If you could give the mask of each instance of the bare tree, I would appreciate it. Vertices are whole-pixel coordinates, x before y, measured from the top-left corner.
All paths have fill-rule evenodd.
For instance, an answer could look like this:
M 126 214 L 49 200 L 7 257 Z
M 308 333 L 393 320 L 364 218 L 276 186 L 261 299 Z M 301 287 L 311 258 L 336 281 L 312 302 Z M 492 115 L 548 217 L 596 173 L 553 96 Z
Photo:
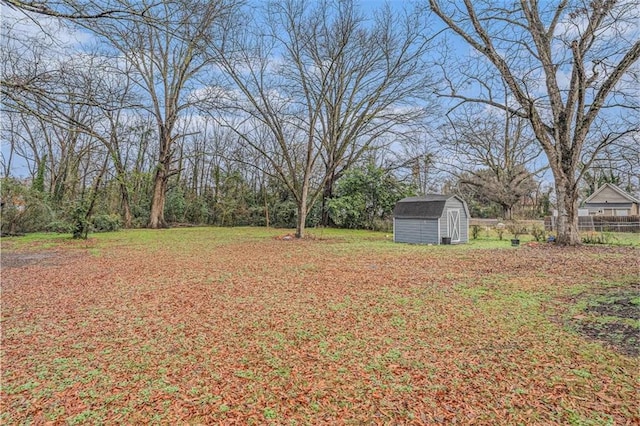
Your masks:
M 447 127 L 454 131 L 445 134 L 444 145 L 447 149 L 447 156 L 457 159 L 450 171 L 457 179 L 459 185 L 469 187 L 483 199 L 500 204 L 504 218 L 511 219 L 513 206 L 526 196 L 532 193 L 537 187 L 534 177 L 548 168 L 546 165 L 537 165 L 542 149 L 536 142 L 525 119 L 515 116 L 510 113 L 484 106 L 480 110 L 476 108 L 463 108 L 450 118 L 452 123 Z
M 197 77 L 215 60 L 205 53 L 208 45 L 215 42 L 217 35 L 217 25 L 238 3 L 234 0 L 213 2 L 194 0 L 166 0 L 158 3 L 132 2 L 132 6 L 141 3 L 146 6 L 145 20 L 111 21 L 97 21 L 91 28 L 120 53 L 122 60 L 131 65 L 136 72 L 134 80 L 147 99 L 146 110 L 155 118 L 159 140 L 149 227 L 157 228 L 166 226 L 164 213 L 168 179 L 178 172 L 174 159 L 174 144 L 182 136 L 178 133 L 177 124 L 182 113 L 193 105 L 189 94 Z
M 109 66 L 102 69 L 93 71 L 95 77 L 100 83 L 100 91 L 105 97 L 106 101 L 97 108 L 102 118 L 92 127 L 83 130 L 92 135 L 102 143 L 109 154 L 110 161 L 113 166 L 113 172 L 120 194 L 120 209 L 124 227 L 132 227 L 131 192 L 127 168 L 129 162 L 125 156 L 133 146 L 137 145 L 140 150 L 141 140 L 137 141 L 132 137 L 135 133 L 134 129 L 139 123 L 141 119 L 138 113 L 139 106 L 131 88 L 132 84 L 131 75 L 126 69 L 120 69 Z
M 323 194 L 330 196 L 334 182 L 384 135 L 408 128 L 425 113 L 424 104 L 417 106 L 426 90 L 425 69 L 421 64 L 428 45 L 424 25 L 418 14 L 395 15 L 390 9 L 381 10 L 370 23 L 360 14 L 352 1 L 310 3 L 299 0 L 269 3 L 262 22 L 258 17 L 249 23 L 219 51 L 225 73 L 231 81 L 224 89 L 211 91 L 217 102 L 226 101 L 226 112 L 235 110 L 236 116 L 221 115 L 220 119 L 237 132 L 243 142 L 269 161 L 270 165 L 266 172 L 278 179 L 289 189 L 297 204 L 297 237 L 303 237 L 307 215 L 313 205 Z
M 585 198 L 595 192 L 598 188 L 606 183 L 612 183 L 633 194 L 640 192 L 640 175 L 636 172 L 640 166 L 640 135 L 633 135 L 629 135 L 627 140 L 621 141 L 621 143 L 612 145 L 606 148 L 583 174 L 584 187 L 583 189 Z M 636 140 L 631 139 L 636 136 Z
M 81 22 L 86 20 L 109 19 L 136 19 L 142 17 L 147 8 L 138 8 L 139 5 L 133 5 L 117 0 L 57 0 L 44 2 L 42 1 L 32 1 L 2 0 L 1 3 L 11 8 L 33 15 L 39 15 L 76 21 Z
M 387 6 L 375 12 L 370 27 L 366 30 L 367 20 L 351 1 L 339 2 L 335 8 L 328 7 L 330 3 L 325 1 L 309 11 L 308 16 L 290 17 L 288 31 L 300 39 L 300 48 L 293 51 L 293 61 L 316 71 L 307 75 L 308 83 L 299 85 L 305 90 L 298 96 L 305 96 L 319 106 L 320 118 L 321 156 L 326 177 L 322 197 L 323 225 L 328 225 L 327 200 L 332 197 L 335 182 L 368 151 L 413 136 L 415 128 L 421 125 L 430 110 L 430 71 L 424 60 L 430 45 L 429 30 L 426 20 L 419 10 L 403 10 L 395 13 Z M 295 81 L 301 80 L 294 74 L 290 78 Z
M 90 29 L 95 22 L 115 22 L 140 21 L 152 22 L 152 17 L 144 17 L 149 7 L 141 2 L 129 3 L 125 0 L 108 0 L 102 1 L 84 0 L 24 1 L 8 0 L 0 0 L 3 9 L 2 30 L 2 55 L 10 64 L 10 70 L 4 65 L 0 85 L 3 101 L 19 105 L 25 94 L 32 97 L 37 96 L 53 110 L 60 103 L 59 93 L 49 93 L 46 89 L 46 83 L 50 76 L 51 71 L 43 61 L 31 61 L 31 68 L 15 67 L 15 62 L 22 62 L 20 56 L 24 55 L 41 57 L 43 49 L 49 54 L 69 55 L 69 51 L 61 50 L 65 42 L 61 38 L 74 37 L 78 28 Z M 31 111 L 33 115 L 38 111 Z
M 431 9 L 449 29 L 475 50 L 474 63 L 463 67 L 458 64 L 446 63 L 447 81 L 451 83 L 446 95 L 464 102 L 478 102 L 488 104 L 528 120 L 538 141 L 545 153 L 554 177 L 558 213 L 558 244 L 576 245 L 581 243 L 578 230 L 578 200 L 581 175 L 580 164 L 590 165 L 600 151 L 630 132 L 638 132 L 638 121 L 626 123 L 623 116 L 638 110 L 638 99 L 630 93 L 638 83 L 638 73 L 633 68 L 640 56 L 637 25 L 640 9 L 636 1 L 583 0 L 563 0 L 556 3 L 522 0 L 500 6 L 494 2 L 465 0 L 463 5 L 452 1 L 429 0 Z M 502 80 L 506 85 L 510 104 L 506 105 L 500 89 Z M 460 83 L 476 84 L 477 91 L 463 90 Z
M 3 60 L 1 65 L 0 93 L 2 97 L 2 110 L 13 112 L 18 111 L 28 113 L 42 121 L 46 121 L 60 127 L 68 127 L 74 118 L 68 116 L 67 101 L 70 97 L 68 84 L 62 82 L 69 82 L 76 78 L 75 69 L 71 67 L 72 75 L 63 74 L 64 62 L 68 60 L 68 51 L 53 38 L 49 36 L 42 30 L 37 29 L 32 33 L 27 32 L 23 34 L 24 19 L 14 19 L 4 18 L 2 22 L 2 42 L 0 46 Z M 81 91 L 75 88 L 72 97 L 79 101 Z M 55 23 L 50 29 L 60 28 Z M 88 104 L 87 100 L 83 99 L 82 104 Z
M 15 136 L 21 143 L 15 151 L 32 167 L 32 174 L 47 167 L 52 200 L 57 203 L 82 192 L 90 173 L 87 165 L 95 152 L 96 139 L 85 129 L 92 129 L 98 118 L 95 106 L 104 102 L 97 80 L 88 71 L 99 64 L 95 57 L 88 55 L 74 57 L 57 57 L 55 53 L 47 52 L 47 48 L 51 46 L 46 40 L 39 42 L 36 37 L 22 39 L 13 37 L 1 46 L 7 60 L 2 65 L 2 112 L 13 117 Z M 32 48 L 24 51 L 24 43 L 32 42 Z

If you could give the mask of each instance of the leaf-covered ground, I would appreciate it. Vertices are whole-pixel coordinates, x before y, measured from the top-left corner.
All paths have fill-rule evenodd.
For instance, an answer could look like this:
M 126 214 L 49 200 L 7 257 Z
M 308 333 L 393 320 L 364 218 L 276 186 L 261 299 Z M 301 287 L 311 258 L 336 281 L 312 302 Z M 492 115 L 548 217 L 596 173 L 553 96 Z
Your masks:
M 11 240 L 2 241 L 2 379 L 0 424 L 139 424 L 520 424 L 638 424 L 640 417 L 637 406 L 639 358 L 579 334 L 569 320 L 580 315 L 568 301 L 612 288 L 637 291 L 638 249 L 594 247 L 562 249 L 548 246 L 490 249 L 467 246 L 424 247 L 394 244 L 382 234 L 330 233 L 304 241 L 277 239 L 278 231 L 198 228 L 160 231 L 134 231 L 95 236 L 85 243 L 63 239 L 46 242 Z

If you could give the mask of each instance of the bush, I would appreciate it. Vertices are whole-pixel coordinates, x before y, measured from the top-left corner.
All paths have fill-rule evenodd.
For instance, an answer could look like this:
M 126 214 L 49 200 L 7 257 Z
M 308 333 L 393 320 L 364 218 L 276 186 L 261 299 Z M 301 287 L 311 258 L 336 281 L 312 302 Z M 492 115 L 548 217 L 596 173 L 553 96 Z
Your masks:
M 331 199 L 328 202 L 329 213 L 333 221 L 338 227 L 354 229 L 357 228 L 366 228 L 366 223 L 365 214 L 366 204 L 363 196 L 359 194 L 347 195 Z
M 348 171 L 340 178 L 336 184 L 334 197 L 328 200 L 327 205 L 328 213 L 331 220 L 335 225 L 342 228 L 363 229 L 370 229 L 374 230 L 379 228 L 388 229 L 388 225 L 379 223 L 391 217 L 397 201 L 414 193 L 413 187 L 399 180 L 391 173 L 371 163 L 361 168 L 355 168 Z
M 481 229 L 480 225 L 472 225 L 471 227 L 471 231 L 472 239 L 475 240 L 478 238 Z
M 529 233 L 528 232 L 528 230 L 526 226 L 514 221 L 507 226 L 507 230 L 512 234 L 514 239 L 518 239 L 520 235 Z
M 582 242 L 586 244 L 598 244 L 607 245 L 612 243 L 615 239 L 610 233 L 604 232 L 600 233 L 596 232 L 590 232 L 582 235 Z
M 272 206 L 270 212 L 270 226 L 277 227 L 292 228 L 296 227 L 296 220 L 297 208 L 295 202 L 289 200 L 279 202 Z
M 185 198 L 184 193 L 180 188 L 175 188 L 170 190 L 169 190 L 166 196 L 165 211 L 164 210 L 165 217 L 168 222 L 180 223 L 185 222 L 185 213 L 187 206 L 187 202 Z
M 72 233 L 74 239 L 87 239 L 88 234 L 90 230 L 90 223 L 87 217 L 88 206 L 85 200 L 79 200 L 76 204 L 72 214 Z
M 42 231 L 46 229 L 46 224 L 50 223 L 55 217 L 45 194 L 32 190 L 24 183 L 12 178 L 5 178 L 0 180 L 1 218 L 1 232 L 10 234 Z
M 148 217 L 134 217 L 132 220 L 132 225 L 131 223 L 132 228 L 137 229 L 145 228 L 148 222 Z
M 372 230 L 376 231 L 385 232 L 392 232 L 393 230 L 393 221 L 390 219 L 383 219 L 375 218 L 377 219 L 373 219 L 372 226 Z
M 208 223 L 209 217 L 209 208 L 206 202 L 203 198 L 199 198 L 191 197 L 188 201 L 186 205 L 185 212 L 185 217 L 187 222 L 195 224 L 203 224 Z
M 57 220 L 49 223 L 46 227 L 46 232 L 51 232 L 64 234 L 73 233 L 73 224 L 66 221 L 61 220 Z
M 96 232 L 112 232 L 120 230 L 122 226 L 121 220 L 119 216 L 114 214 L 102 214 L 94 217 L 92 221 L 93 225 L 93 230 Z
M 535 241 L 539 242 L 543 242 L 545 241 L 546 233 L 545 229 L 539 226 L 535 225 L 531 228 L 530 234 L 534 237 Z

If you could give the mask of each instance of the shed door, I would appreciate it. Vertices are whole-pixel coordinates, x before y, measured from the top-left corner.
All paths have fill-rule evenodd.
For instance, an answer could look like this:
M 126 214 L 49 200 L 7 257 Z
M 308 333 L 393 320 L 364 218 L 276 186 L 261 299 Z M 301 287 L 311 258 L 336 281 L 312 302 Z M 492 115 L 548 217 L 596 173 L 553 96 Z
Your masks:
M 460 241 L 460 210 L 447 210 L 447 221 L 448 225 L 449 235 L 451 237 L 451 241 Z

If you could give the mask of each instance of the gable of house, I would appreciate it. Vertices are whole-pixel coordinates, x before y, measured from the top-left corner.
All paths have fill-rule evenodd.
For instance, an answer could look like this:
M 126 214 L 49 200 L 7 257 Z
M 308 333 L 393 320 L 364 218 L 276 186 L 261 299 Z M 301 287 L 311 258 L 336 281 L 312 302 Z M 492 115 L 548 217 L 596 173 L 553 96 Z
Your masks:
M 588 210 L 590 215 L 609 215 L 613 216 L 630 215 L 638 215 L 640 201 L 616 186 L 611 184 L 606 184 L 597 190 L 589 197 L 585 200 L 584 205 Z
M 638 202 L 638 200 L 633 197 L 625 192 L 617 188 L 610 185 L 605 185 L 585 200 L 585 204 L 594 203 L 625 203 Z

